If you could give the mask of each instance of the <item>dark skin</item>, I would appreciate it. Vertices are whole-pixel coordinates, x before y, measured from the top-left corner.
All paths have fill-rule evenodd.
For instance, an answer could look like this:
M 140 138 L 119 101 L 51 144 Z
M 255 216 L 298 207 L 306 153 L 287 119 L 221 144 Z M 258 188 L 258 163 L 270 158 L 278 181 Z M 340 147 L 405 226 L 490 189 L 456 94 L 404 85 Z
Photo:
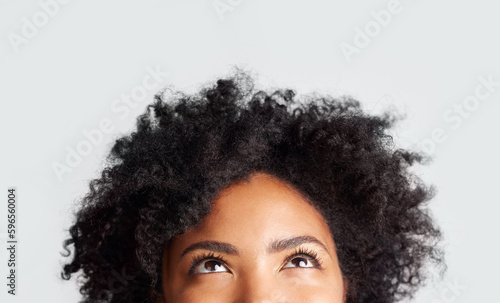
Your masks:
M 212 210 L 197 227 L 175 237 L 164 252 L 163 259 L 163 282 L 164 302 L 314 302 L 345 303 L 347 282 L 343 277 L 338 262 L 334 241 L 327 224 L 319 212 L 302 196 L 289 185 L 275 177 L 264 173 L 255 173 L 248 183 L 235 184 L 223 190 L 214 200 Z
M 363 110 L 358 100 L 348 96 L 337 98 L 314 93 L 300 98 L 291 89 L 279 89 L 269 93 L 255 89 L 255 83 L 248 74 L 237 72 L 233 77 L 222 79 L 192 95 L 181 92 L 157 93 L 155 100 L 137 120 L 137 129 L 115 141 L 100 177 L 91 181 L 65 241 L 63 255 L 71 258 L 64 264 L 62 278 L 69 279 L 74 275 L 83 277 L 79 288 L 84 302 L 134 303 L 139 302 L 213 302 L 278 301 L 297 302 L 318 301 L 356 303 L 393 302 L 412 298 L 426 280 L 428 262 L 443 266 L 443 252 L 438 245 L 441 233 L 426 204 L 433 196 L 433 188 L 423 183 L 410 167 L 428 159 L 417 152 L 399 148 L 390 132 L 398 117 L 390 112 L 375 116 Z M 117 288 L 112 284 L 118 274 L 126 276 L 126 287 Z M 277 178 L 251 178 L 254 172 L 266 173 Z M 314 261 L 314 254 L 321 258 L 321 270 Z M 344 278 L 350 283 L 346 294 Z

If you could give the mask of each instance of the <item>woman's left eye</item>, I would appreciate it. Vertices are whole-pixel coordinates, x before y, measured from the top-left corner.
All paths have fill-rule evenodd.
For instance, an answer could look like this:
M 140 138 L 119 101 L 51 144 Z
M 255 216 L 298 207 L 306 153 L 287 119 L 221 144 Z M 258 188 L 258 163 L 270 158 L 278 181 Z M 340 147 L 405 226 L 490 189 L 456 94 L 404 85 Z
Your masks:
M 287 263 L 285 265 L 283 268 L 294 268 L 298 267 L 299 268 L 303 268 L 314 267 L 314 265 L 308 258 L 304 257 L 296 257 L 292 259 Z

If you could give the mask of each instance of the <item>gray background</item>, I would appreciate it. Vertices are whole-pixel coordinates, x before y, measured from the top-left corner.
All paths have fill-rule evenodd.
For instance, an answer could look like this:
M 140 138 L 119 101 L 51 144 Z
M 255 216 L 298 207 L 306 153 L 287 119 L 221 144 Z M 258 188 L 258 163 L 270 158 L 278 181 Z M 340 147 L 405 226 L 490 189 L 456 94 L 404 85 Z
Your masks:
M 6 276 L 6 188 L 15 185 L 19 193 L 19 264 L 18 297 L 8 296 L 3 285 L 0 292 L 1 302 L 77 302 L 76 281 L 64 282 L 59 278 L 61 245 L 70 223 L 74 203 L 86 193 L 88 181 L 97 176 L 113 140 L 133 129 L 136 116 L 141 113 L 157 91 L 167 85 L 193 93 L 201 86 L 229 73 L 233 64 L 253 70 L 261 88 L 290 87 L 301 93 L 316 91 L 338 96 L 349 94 L 361 101 L 366 109 L 375 113 L 391 107 L 408 116 L 395 130 L 394 137 L 399 146 L 425 149 L 435 158 L 430 165 L 416 168 L 422 179 L 437 186 L 438 194 L 429 206 L 445 232 L 448 271 L 443 280 L 432 279 L 413 302 L 497 302 L 498 234 L 500 223 L 497 190 L 500 146 L 498 142 L 500 84 L 485 86 L 485 80 L 500 82 L 499 5 L 491 1 L 315 1 L 212 0 L 180 1 L 26 1 L 0 0 L 0 42 L 1 158 L 0 190 L 4 191 L 0 209 L 0 277 Z M 85 133 L 94 133 L 101 123 L 109 123 L 90 145 Z M 78 161 L 67 155 L 79 148 L 88 153 Z M 69 170 L 58 176 L 53 165 L 67 165 Z M 349 56 L 341 50 L 348 47 L 357 51 Z M 155 82 L 151 76 L 151 69 L 160 71 Z M 126 104 L 126 95 L 135 96 Z

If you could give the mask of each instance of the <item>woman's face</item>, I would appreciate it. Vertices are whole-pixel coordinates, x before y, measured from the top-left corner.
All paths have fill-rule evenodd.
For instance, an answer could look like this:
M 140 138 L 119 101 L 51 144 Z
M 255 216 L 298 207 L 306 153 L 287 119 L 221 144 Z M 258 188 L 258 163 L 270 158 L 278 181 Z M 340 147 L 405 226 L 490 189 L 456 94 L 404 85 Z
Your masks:
M 222 191 L 214 201 L 212 211 L 205 217 L 200 226 L 174 238 L 163 255 L 163 280 L 164 300 L 169 303 L 178 302 L 323 302 L 339 303 L 345 302 L 345 285 L 338 263 L 333 240 L 328 227 L 322 216 L 298 193 L 274 177 L 263 173 L 253 174 L 251 182 L 233 185 Z

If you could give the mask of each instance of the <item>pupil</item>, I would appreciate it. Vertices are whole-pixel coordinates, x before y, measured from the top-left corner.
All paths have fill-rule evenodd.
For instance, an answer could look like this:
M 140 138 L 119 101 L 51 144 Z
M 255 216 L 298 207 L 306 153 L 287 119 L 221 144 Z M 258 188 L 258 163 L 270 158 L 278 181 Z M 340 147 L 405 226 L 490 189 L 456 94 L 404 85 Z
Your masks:
M 294 265 L 299 267 L 302 266 L 306 266 L 307 264 L 307 260 L 304 258 L 298 257 L 300 258 L 295 258 L 292 262 Z
M 204 268 L 210 271 L 214 271 L 217 270 L 218 266 L 219 268 L 220 266 L 219 262 L 215 261 L 207 261 L 205 264 Z

